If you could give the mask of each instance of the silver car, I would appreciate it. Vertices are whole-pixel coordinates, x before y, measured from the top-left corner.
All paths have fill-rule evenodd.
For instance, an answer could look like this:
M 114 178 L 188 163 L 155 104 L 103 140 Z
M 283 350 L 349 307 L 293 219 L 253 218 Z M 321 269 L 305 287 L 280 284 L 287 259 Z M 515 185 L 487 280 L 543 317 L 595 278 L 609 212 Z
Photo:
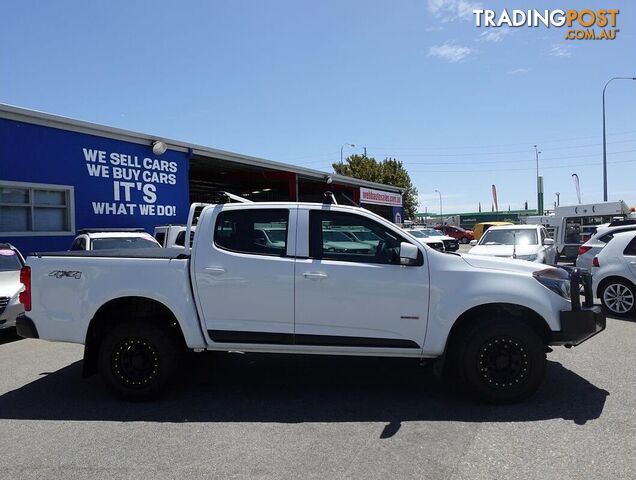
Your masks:
M 592 267 L 592 262 L 594 258 L 606 245 L 613 237 L 617 233 L 636 230 L 636 225 L 627 226 L 599 227 L 597 231 L 589 240 L 579 247 L 576 262 L 577 267 L 591 271 Z

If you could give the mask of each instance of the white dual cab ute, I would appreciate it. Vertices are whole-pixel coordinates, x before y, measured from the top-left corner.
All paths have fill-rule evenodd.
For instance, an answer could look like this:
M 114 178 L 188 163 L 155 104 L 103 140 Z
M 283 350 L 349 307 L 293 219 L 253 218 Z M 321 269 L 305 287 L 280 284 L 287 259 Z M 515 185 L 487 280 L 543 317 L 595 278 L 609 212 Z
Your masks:
M 25 288 L 20 297 L 26 311 L 17 321 L 18 333 L 25 337 L 84 344 L 84 374 L 99 371 L 112 389 L 126 398 L 140 399 L 157 395 L 175 377 L 183 351 L 192 350 L 379 356 L 438 360 L 436 370 L 451 374 L 481 399 L 491 402 L 516 402 L 532 394 L 543 382 L 549 345 L 576 346 L 606 328 L 601 306 L 592 304 L 590 277 L 574 269 L 570 271 L 523 261 L 436 252 L 394 224 L 363 208 L 305 203 L 228 203 L 205 206 L 201 211 L 191 248 L 83 251 L 31 254 L 20 274 Z M 370 249 L 334 248 L 327 239 L 332 231 L 372 232 L 377 238 Z M 262 242 L 261 231 L 284 231 L 283 242 Z M 191 207 L 188 231 L 196 209 Z M 578 294 L 585 286 L 585 302 Z

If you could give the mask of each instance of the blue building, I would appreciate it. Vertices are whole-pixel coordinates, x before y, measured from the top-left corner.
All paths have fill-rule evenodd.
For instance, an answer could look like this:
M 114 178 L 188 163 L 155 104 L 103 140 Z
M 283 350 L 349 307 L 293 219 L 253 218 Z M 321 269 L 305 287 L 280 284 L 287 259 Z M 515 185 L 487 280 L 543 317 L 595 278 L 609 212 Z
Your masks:
M 0 104 L 0 242 L 11 242 L 24 253 L 68 249 L 77 231 L 82 228 L 107 228 L 140 227 L 151 233 L 156 225 L 186 223 L 190 202 L 220 202 L 222 191 L 229 191 L 254 201 L 323 201 L 325 191 L 332 191 L 340 204 L 360 204 L 393 221 L 401 222 L 403 217 L 401 189 L 338 175 L 139 133 L 108 127 Z

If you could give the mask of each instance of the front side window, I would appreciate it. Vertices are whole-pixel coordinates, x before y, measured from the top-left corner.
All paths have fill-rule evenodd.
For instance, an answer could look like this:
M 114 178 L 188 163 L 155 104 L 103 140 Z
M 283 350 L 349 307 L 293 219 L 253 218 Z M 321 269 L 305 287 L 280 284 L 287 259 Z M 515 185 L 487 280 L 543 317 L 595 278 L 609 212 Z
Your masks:
M 242 209 L 221 212 L 217 218 L 214 235 L 214 244 L 223 249 L 243 253 L 263 255 L 284 256 L 287 250 L 287 234 L 289 215 L 289 209 L 262 209 L 246 210 Z
M 399 265 L 399 259 L 400 245 L 405 239 L 391 230 L 376 222 L 363 216 L 342 212 L 334 212 L 314 210 L 310 212 L 310 256 L 315 259 L 368 263 L 389 264 Z M 369 235 L 356 236 L 355 232 L 368 232 Z M 363 241 L 362 236 L 370 239 Z

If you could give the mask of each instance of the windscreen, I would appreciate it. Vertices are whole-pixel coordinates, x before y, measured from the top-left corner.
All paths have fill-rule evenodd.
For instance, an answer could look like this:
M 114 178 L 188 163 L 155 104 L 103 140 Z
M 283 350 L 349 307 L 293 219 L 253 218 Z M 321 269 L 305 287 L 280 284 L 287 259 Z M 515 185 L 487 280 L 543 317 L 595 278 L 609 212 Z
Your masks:
M 160 248 L 155 242 L 141 237 L 120 237 L 116 238 L 102 238 L 92 239 L 92 250 L 117 249 L 132 249 L 155 248 Z
M 0 271 L 16 271 L 22 269 L 22 264 L 20 260 L 15 251 L 8 249 L 0 249 Z
M 521 229 L 513 229 L 497 230 L 489 229 L 482 237 L 479 243 L 481 245 L 538 245 L 537 230 Z

